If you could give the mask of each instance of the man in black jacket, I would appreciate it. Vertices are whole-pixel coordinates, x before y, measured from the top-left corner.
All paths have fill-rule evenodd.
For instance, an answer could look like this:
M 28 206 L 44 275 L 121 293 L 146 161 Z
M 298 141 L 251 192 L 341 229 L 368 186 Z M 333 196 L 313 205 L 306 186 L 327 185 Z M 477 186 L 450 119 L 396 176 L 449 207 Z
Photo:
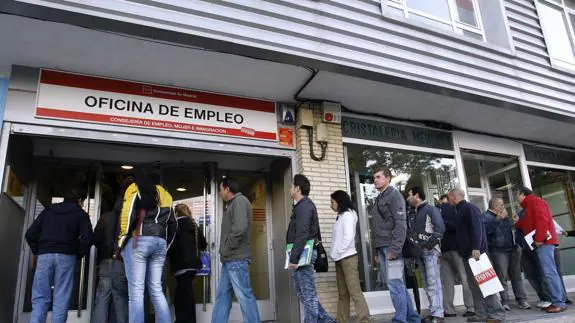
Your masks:
M 38 255 L 32 290 L 32 306 L 31 323 L 45 323 L 49 307 L 52 300 L 52 323 L 65 323 L 68 315 L 68 309 L 73 289 L 76 260 L 85 256 L 89 252 L 93 239 L 92 227 L 89 215 L 81 208 L 82 200 L 82 194 L 76 190 L 72 190 L 64 195 L 64 202 L 51 205 L 45 208 L 35 220 L 26 233 L 25 238 L 34 255 Z M 51 295 L 53 287 L 53 302 Z
M 303 175 L 298 174 L 294 176 L 291 192 L 291 196 L 296 203 L 293 209 L 286 237 L 287 244 L 293 244 L 289 260 L 288 269 L 292 269 L 292 276 L 297 295 L 304 307 L 305 315 L 304 322 L 315 322 L 330 323 L 336 321 L 325 310 L 320 303 L 315 284 L 315 273 L 313 264 L 317 258 L 317 251 L 313 251 L 311 265 L 298 267 L 298 263 L 307 241 L 310 240 L 319 241 L 319 222 L 316 207 L 312 200 L 308 197 L 311 186 L 309 180 Z
M 456 277 L 459 277 L 462 286 L 464 303 L 467 310 L 463 315 L 465 317 L 470 317 L 475 315 L 473 300 L 469 287 L 464 264 L 462 258 L 457 251 L 456 233 L 457 215 L 455 208 L 450 204 L 447 194 L 440 196 L 440 207 L 446 230 L 441 243 L 441 255 L 440 260 L 441 278 L 443 290 L 443 304 L 445 312 L 445 317 L 452 317 L 456 316 L 456 312 L 454 304 L 454 287 L 456 283 Z
M 457 249 L 463 260 L 476 311 L 476 316 L 468 319 L 468 322 L 481 322 L 496 323 L 500 322 L 504 319 L 505 313 L 496 294 L 491 295 L 484 298 L 469 264 L 470 259 L 478 260 L 482 254 L 487 252 L 487 238 L 481 212 L 477 206 L 465 200 L 465 192 L 457 187 L 449 192 L 449 202 L 456 207 L 458 218 L 456 232 Z
M 506 311 L 510 311 L 509 302 L 508 285 L 507 280 L 511 280 L 514 293 L 519 308 L 524 309 L 530 309 L 531 307 L 526 301 L 526 293 L 523 286 L 523 279 L 521 273 L 521 251 L 515 241 L 514 236 L 514 224 L 508 216 L 503 200 L 500 198 L 492 198 L 489 202 L 489 209 L 482 215 L 486 230 L 486 234 L 488 239 L 489 255 L 493 262 L 493 266 L 504 289 L 500 294 L 502 306 Z

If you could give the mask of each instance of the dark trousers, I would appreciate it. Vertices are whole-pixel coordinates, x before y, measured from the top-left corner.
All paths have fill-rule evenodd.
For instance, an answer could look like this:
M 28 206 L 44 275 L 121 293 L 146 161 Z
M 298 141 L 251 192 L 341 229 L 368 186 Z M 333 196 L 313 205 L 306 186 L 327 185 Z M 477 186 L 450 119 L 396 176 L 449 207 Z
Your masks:
M 193 286 L 193 281 L 197 271 L 189 271 L 180 275 L 176 276 L 177 286 L 175 292 L 175 301 L 174 303 L 176 319 L 175 323 L 196 323 L 196 303 Z
M 522 303 L 526 301 L 526 293 L 523 286 L 523 279 L 521 273 L 521 252 L 519 248 L 512 249 L 514 250 L 502 252 L 492 252 L 488 255 L 492 258 L 493 266 L 504 289 L 500 294 L 502 305 L 509 305 L 508 280 L 511 280 L 512 288 L 517 302 Z

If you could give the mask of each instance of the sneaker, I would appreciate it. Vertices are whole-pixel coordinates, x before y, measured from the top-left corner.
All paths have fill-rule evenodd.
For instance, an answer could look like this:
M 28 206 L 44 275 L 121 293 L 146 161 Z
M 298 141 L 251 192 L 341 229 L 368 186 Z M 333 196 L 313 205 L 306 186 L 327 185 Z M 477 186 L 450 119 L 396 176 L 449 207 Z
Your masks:
M 462 315 L 464 316 L 462 317 L 472 317 L 476 315 L 475 312 L 469 311 L 468 311 Z
M 503 305 L 503 309 L 506 311 L 510 311 L 511 310 L 509 306 L 507 305 Z
M 567 299 L 566 302 L 567 305 L 572 305 L 573 303 L 571 300 Z
M 525 301 L 521 301 L 523 302 L 518 302 L 518 306 L 520 309 L 527 310 L 531 309 L 531 306 Z
M 537 303 L 537 307 L 543 309 L 544 309 L 552 305 L 552 303 L 550 302 L 545 301 L 541 301 Z

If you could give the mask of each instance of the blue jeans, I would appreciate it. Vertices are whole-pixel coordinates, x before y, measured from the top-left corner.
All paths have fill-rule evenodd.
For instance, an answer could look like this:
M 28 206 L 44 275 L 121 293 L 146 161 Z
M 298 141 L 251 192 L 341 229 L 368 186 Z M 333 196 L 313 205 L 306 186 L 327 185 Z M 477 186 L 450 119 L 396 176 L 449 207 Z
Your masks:
M 51 300 L 51 287 L 54 286 L 54 290 L 52 312 L 52 323 L 62 323 L 67 321 L 69 304 L 72 296 L 76 262 L 76 255 L 54 254 L 43 254 L 38 256 L 32 289 L 32 304 L 31 323 L 45 323 Z
M 260 318 L 255 297 L 251 288 L 249 277 L 249 272 L 248 268 L 250 261 L 247 259 L 228 262 L 222 264 L 219 283 L 217 287 L 215 303 L 212 314 L 212 323 L 228 322 L 230 311 L 232 304 L 232 296 L 234 293 L 240 305 L 244 321 L 245 323 L 260 323 Z
M 145 312 L 144 307 L 144 289 L 147 284 L 149 294 L 155 310 L 155 322 L 160 323 L 172 323 L 171 314 L 167 301 L 162 288 L 162 279 L 163 271 L 167 250 L 167 244 L 165 239 L 159 237 L 149 236 L 140 236 L 134 249 L 132 237 L 122 251 L 128 284 L 129 302 L 129 323 L 144 323 Z
M 540 264 L 540 268 L 544 277 L 544 283 L 550 295 L 552 305 L 560 307 L 565 307 L 566 296 L 562 284 L 561 277 L 558 272 L 554 257 L 555 246 L 551 245 L 541 245 L 535 250 Z
M 430 305 L 431 315 L 435 317 L 444 317 L 443 300 L 442 284 L 440 276 L 440 269 L 439 260 L 440 252 L 435 249 L 423 251 L 423 259 L 420 260 L 420 265 L 423 284 L 423 287 L 427 295 Z
M 392 261 L 388 260 L 389 249 L 388 247 L 378 248 L 378 253 L 382 267 L 386 267 L 386 275 L 385 279 L 390 292 L 391 297 L 396 313 L 391 322 L 404 323 L 417 323 L 421 322 L 421 319 L 414 307 L 413 303 L 405 285 L 404 278 L 404 261 L 401 254 L 396 255 L 397 259 Z
M 101 261 L 99 265 L 98 274 L 98 283 L 95 301 L 94 311 L 91 323 L 104 323 L 112 321 L 109 311 L 110 303 L 114 309 L 115 323 L 128 323 L 128 288 L 124 265 L 121 261 L 109 258 Z
M 292 271 L 292 277 L 298 298 L 303 305 L 305 314 L 304 319 L 304 323 L 336 323 L 335 319 L 328 314 L 322 306 L 317 295 L 315 280 L 315 272 L 313 264 L 308 266 L 300 267 L 297 269 Z M 317 251 L 314 249 L 312 256 L 312 263 L 314 263 L 317 258 Z

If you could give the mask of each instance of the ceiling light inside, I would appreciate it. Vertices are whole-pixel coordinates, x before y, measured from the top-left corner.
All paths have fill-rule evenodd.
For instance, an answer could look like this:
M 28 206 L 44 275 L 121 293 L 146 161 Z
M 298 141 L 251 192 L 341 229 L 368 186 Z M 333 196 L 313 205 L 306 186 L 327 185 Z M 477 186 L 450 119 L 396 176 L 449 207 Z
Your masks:
M 180 187 L 176 189 L 178 192 L 183 192 L 187 191 L 187 189 L 183 187 Z
M 122 165 L 121 168 L 125 170 L 130 170 L 134 168 L 133 166 L 129 165 Z

